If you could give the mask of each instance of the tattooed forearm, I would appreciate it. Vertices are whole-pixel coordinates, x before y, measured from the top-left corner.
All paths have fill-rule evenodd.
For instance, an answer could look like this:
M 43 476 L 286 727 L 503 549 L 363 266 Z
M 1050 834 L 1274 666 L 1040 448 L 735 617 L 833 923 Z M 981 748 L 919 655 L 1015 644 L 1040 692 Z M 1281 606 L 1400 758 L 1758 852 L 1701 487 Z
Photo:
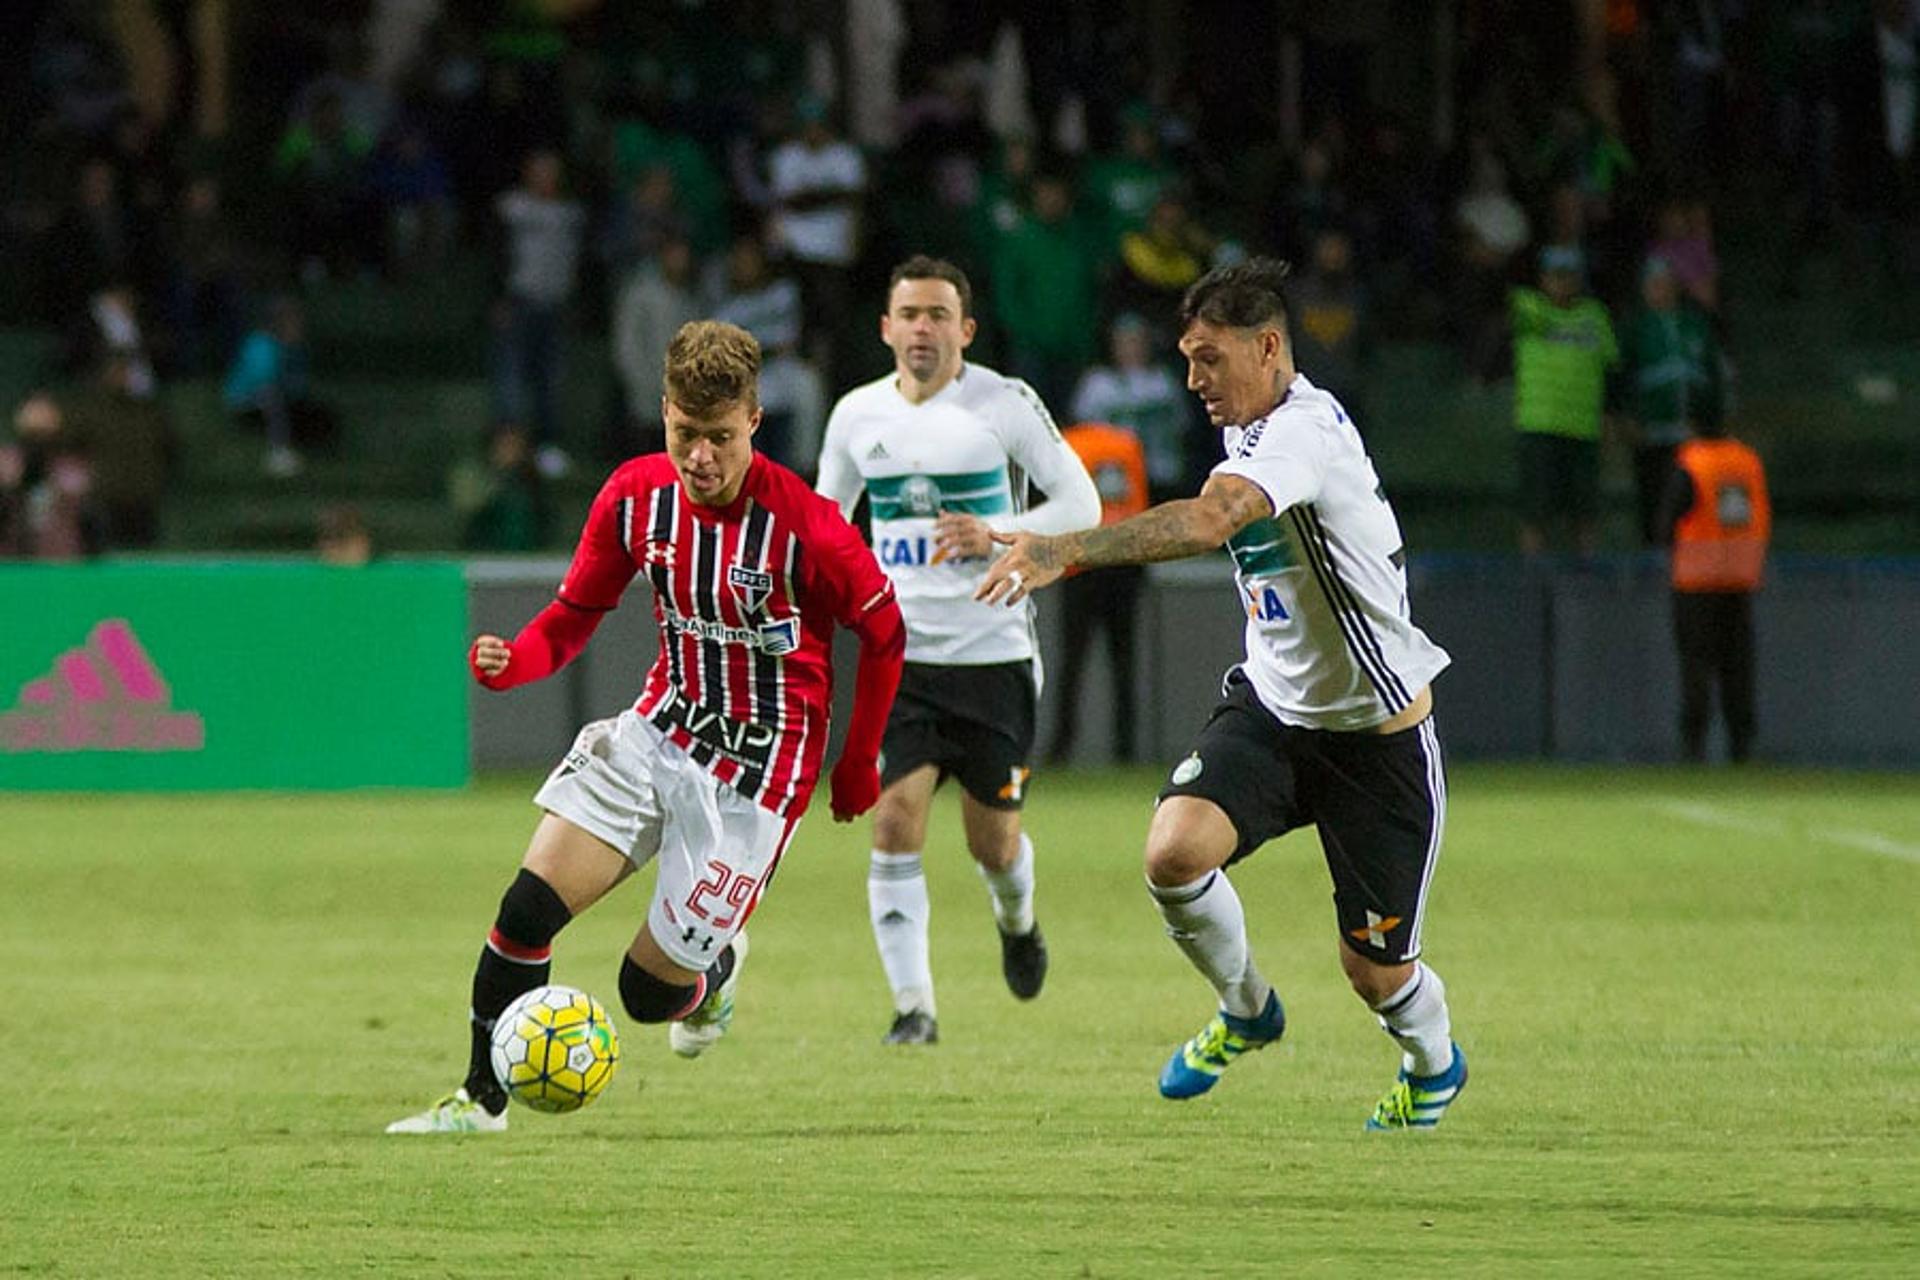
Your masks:
M 1250 481 L 1231 475 L 1211 477 L 1197 498 L 1164 503 L 1117 524 L 1055 536 L 1020 535 L 1018 553 L 1030 568 L 1054 576 L 1075 564 L 1088 567 L 1159 562 L 1187 557 L 1218 547 L 1238 531 L 1274 512 L 1264 489 Z
M 1209 497 L 1167 502 L 1120 523 L 1067 536 L 1059 540 L 1063 563 L 1090 566 L 1149 563 L 1183 558 L 1216 548 L 1236 530 L 1222 504 Z

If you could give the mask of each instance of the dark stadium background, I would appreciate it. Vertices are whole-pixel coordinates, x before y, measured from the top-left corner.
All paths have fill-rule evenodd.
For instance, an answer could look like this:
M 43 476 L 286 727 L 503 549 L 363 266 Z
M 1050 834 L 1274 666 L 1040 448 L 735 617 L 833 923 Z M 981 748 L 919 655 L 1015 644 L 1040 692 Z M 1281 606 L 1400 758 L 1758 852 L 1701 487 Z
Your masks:
M 656 267 L 662 237 L 685 237 L 696 256 L 696 301 L 710 310 L 728 246 L 766 231 L 768 156 L 813 111 L 860 145 L 867 174 L 846 308 L 807 308 L 796 354 L 824 373 L 827 398 L 887 367 L 873 324 L 888 267 L 916 249 L 950 255 L 975 276 L 983 326 L 974 358 L 1055 380 L 1057 415 L 1116 312 L 1144 314 L 1165 357 L 1173 288 L 1130 272 L 1113 242 L 1115 159 L 1132 129 L 1152 138 L 1149 183 L 1184 202 L 1196 259 L 1274 251 L 1306 264 L 1318 233 L 1337 228 L 1354 246 L 1353 406 L 1407 533 L 1417 614 L 1457 659 L 1440 688 L 1455 751 L 1467 756 L 1656 760 L 1673 755 L 1674 675 L 1661 553 L 1637 537 L 1625 449 L 1606 453 L 1601 555 L 1523 563 L 1514 555 L 1514 448 L 1499 288 L 1524 281 L 1569 203 L 1579 204 L 1592 287 L 1622 326 L 1635 305 L 1640 265 L 1676 204 L 1709 230 L 1733 426 L 1768 462 L 1777 515 L 1770 584 L 1759 602 L 1763 758 L 1867 764 L 1920 762 L 1920 681 L 1900 639 L 1920 624 L 1920 247 L 1914 154 L 1891 122 L 1886 60 L 1914 47 L 1913 5 L 1862 0 L 1690 3 L 1649 0 L 1356 0 L 1350 3 L 621 3 L 569 0 L 273 6 L 182 0 L 105 4 L 40 1 L 9 6 L 0 52 L 0 395 L 8 414 L 44 390 L 89 444 L 98 496 L 122 505 L 86 525 L 96 555 L 126 563 L 270 557 L 479 558 L 469 580 L 474 625 L 514 626 L 548 587 L 599 478 L 646 439 L 624 403 L 613 338 L 622 284 Z M 558 392 L 565 474 L 518 473 L 516 519 L 476 520 L 490 434 L 499 422 L 501 240 L 494 202 L 539 147 L 556 149 L 585 221 Z M 1095 270 L 1078 343 L 1037 360 L 993 306 L 1007 222 L 1023 215 L 1024 186 L 1002 159 L 1013 136 L 1032 139 L 1039 169 L 1070 178 Z M 1218 564 L 1161 573 L 1143 605 L 1146 758 L 1172 750 L 1238 641 Z M 327 416 L 291 476 L 264 466 L 264 438 L 238 421 L 222 387 L 245 338 L 286 306 L 304 313 L 311 399 Z M 504 704 L 475 700 L 474 757 L 482 765 L 545 761 L 581 712 L 618 704 L 638 659 L 604 639 L 574 676 Z M 1490 158 L 1528 229 L 1494 268 L 1474 264 L 1458 204 Z M 1096 659 L 1079 759 L 1104 759 L 1105 680 Z M 618 212 L 652 167 L 672 173 L 672 199 L 624 219 Z M 151 372 L 133 395 L 102 391 L 108 365 Z M 138 331 L 95 305 L 116 288 Z M 332 103 L 348 133 L 313 141 Z M 1205 429 L 1195 423 L 1190 470 L 1204 470 Z M 19 655 L 26 677 L 51 655 Z

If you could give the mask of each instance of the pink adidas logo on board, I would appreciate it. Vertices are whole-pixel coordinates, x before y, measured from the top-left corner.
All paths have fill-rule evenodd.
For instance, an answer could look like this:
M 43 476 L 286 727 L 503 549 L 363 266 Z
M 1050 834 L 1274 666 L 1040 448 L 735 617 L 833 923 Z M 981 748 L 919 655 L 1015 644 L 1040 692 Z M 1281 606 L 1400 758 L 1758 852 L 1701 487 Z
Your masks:
M 125 619 L 107 619 L 95 625 L 83 646 L 58 655 L 49 674 L 29 681 L 20 689 L 15 709 L 0 713 L 0 753 L 143 752 L 190 752 L 205 749 L 205 724 L 201 714 L 172 710 L 170 688 Z

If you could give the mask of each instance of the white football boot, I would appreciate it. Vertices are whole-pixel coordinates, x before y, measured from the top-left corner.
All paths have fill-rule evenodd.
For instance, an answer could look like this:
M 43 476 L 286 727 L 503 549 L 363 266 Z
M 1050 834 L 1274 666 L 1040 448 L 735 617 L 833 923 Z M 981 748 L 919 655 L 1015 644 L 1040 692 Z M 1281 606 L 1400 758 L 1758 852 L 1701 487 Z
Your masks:
M 743 929 L 732 941 L 736 962 L 726 981 L 709 993 L 695 1009 L 683 1019 L 669 1024 L 669 1040 L 672 1050 L 682 1057 L 695 1058 L 719 1040 L 728 1031 L 734 1012 L 734 994 L 749 948 L 747 933 Z
M 393 1134 L 498 1132 L 508 1129 L 508 1117 L 504 1110 L 498 1115 L 489 1112 L 484 1105 L 471 1098 L 464 1087 L 442 1098 L 426 1111 L 396 1121 L 386 1126 L 385 1133 Z

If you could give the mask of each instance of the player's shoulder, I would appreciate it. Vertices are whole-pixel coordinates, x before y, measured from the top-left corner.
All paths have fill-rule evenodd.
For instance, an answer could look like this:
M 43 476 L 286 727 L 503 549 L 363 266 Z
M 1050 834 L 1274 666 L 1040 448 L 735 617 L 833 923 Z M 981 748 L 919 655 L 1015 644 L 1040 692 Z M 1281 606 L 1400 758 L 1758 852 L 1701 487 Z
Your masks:
M 677 483 L 678 478 L 670 459 L 664 452 L 634 456 L 615 467 L 602 486 L 602 493 L 616 497 L 641 497 L 665 486 Z
M 835 403 L 829 419 L 834 422 L 848 421 L 882 411 L 887 404 L 895 374 L 889 373 L 854 387 L 842 394 Z
M 824 521 L 831 531 L 835 526 L 847 525 L 837 503 L 813 489 L 806 480 L 789 468 L 764 454 L 757 454 L 754 461 L 755 481 L 753 496 L 777 518 L 793 526 L 803 540 Z
M 1031 389 L 1023 380 L 1003 373 L 989 366 L 968 361 L 964 364 L 955 385 L 961 399 L 973 403 L 988 403 L 1018 393 L 1017 388 Z
M 1017 424 L 1038 423 L 1054 434 L 1058 433 L 1053 416 L 1036 390 L 1024 379 L 1002 373 L 987 366 L 968 363 L 959 384 L 962 402 L 982 414 Z
M 885 579 L 860 533 L 847 521 L 836 502 L 812 489 L 799 474 L 763 455 L 756 458 L 753 497 L 772 514 L 776 527 L 786 531 L 800 551 L 810 582 L 820 575 L 834 582 L 861 581 L 863 574 Z
M 1282 402 L 1262 418 L 1242 429 L 1228 442 L 1234 455 L 1243 457 L 1266 451 L 1292 452 L 1305 444 L 1327 446 L 1356 434 L 1356 430 L 1344 408 L 1332 393 L 1311 383 L 1303 374 L 1295 378 Z
M 1348 420 L 1344 408 L 1331 392 L 1314 384 L 1304 375 L 1298 375 L 1289 388 L 1287 396 L 1276 410 L 1274 417 L 1286 416 L 1291 419 L 1309 421 L 1321 428 L 1336 427 Z

